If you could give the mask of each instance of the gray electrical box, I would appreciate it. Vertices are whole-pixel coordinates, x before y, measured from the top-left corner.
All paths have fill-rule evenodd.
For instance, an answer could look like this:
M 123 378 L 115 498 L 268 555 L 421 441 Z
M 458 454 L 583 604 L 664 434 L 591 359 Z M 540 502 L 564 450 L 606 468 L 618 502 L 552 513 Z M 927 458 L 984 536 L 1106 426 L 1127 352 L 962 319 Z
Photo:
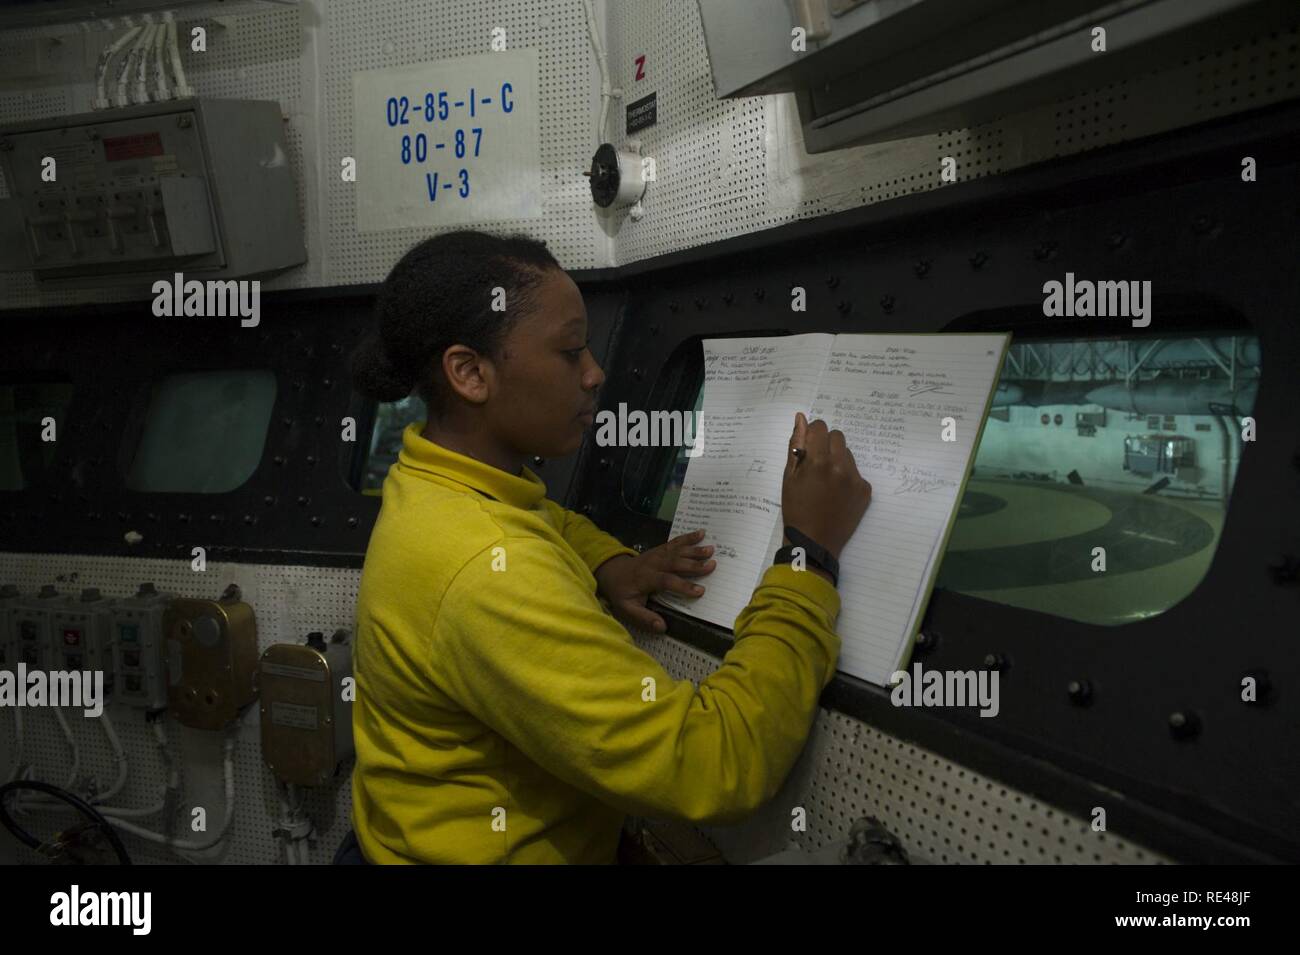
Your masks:
M 79 596 L 69 596 L 50 610 L 49 621 L 55 669 L 66 671 L 86 671 L 103 673 L 104 693 L 111 694 L 113 690 L 113 669 L 112 638 L 109 614 L 114 603 L 113 599 L 104 597 L 97 588 L 84 588 Z
M 55 650 L 51 634 L 50 616 L 53 611 L 61 607 L 66 599 L 51 585 L 44 585 L 35 597 L 22 597 L 9 601 L 10 647 L 16 657 L 14 671 L 17 663 L 23 664 L 28 671 L 55 669 Z
M 159 710 L 167 707 L 167 685 L 163 649 L 163 616 L 174 595 L 158 592 L 152 583 L 142 583 L 133 597 L 116 600 L 110 614 L 114 671 L 116 676 L 117 700 L 147 710 Z
M 0 163 L 10 196 L 0 200 L 0 271 L 32 271 L 40 283 L 53 287 L 138 286 L 146 293 L 151 283 L 174 269 L 203 278 L 237 278 L 269 274 L 306 261 L 294 176 L 289 165 L 280 106 L 275 102 L 194 98 L 0 126 Z

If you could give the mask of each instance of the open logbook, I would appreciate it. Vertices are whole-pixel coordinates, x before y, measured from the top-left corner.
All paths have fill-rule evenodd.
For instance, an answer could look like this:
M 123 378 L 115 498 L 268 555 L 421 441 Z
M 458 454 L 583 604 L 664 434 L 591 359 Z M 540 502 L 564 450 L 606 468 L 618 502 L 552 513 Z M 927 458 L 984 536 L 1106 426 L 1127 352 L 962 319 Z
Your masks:
M 656 599 L 692 615 L 729 628 L 748 602 L 782 541 L 781 487 L 796 411 L 843 432 L 861 473 L 873 486 L 872 500 L 861 523 L 840 556 L 840 670 L 883 686 L 907 658 L 935 579 L 999 375 L 1009 336 L 1001 334 L 820 334 L 704 341 L 705 384 L 700 419 L 673 523 L 673 536 L 702 528 L 715 551 L 716 570 L 701 581 L 707 592 L 696 599 L 663 594 Z

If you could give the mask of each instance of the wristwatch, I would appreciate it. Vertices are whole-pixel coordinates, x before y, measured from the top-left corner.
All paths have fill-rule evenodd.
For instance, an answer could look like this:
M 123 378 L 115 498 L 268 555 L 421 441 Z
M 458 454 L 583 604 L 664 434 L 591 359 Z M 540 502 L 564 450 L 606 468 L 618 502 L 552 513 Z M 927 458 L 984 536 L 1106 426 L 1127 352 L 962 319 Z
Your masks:
M 824 571 L 831 577 L 833 585 L 838 586 L 839 567 L 838 562 L 826 549 L 793 527 L 786 524 L 784 528 L 784 536 L 791 541 L 791 545 L 782 547 L 776 552 L 774 564 L 792 563 L 794 548 L 802 548 L 804 555 L 804 559 L 807 564 Z

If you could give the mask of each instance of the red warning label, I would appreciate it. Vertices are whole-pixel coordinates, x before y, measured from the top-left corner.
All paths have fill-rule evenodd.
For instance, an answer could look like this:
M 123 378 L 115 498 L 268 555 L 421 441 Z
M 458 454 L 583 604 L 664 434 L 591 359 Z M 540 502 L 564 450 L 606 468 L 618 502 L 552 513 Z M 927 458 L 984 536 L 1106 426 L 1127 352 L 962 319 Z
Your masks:
M 157 131 L 103 139 L 106 161 L 112 162 L 143 157 L 163 155 L 163 146 L 160 133 Z

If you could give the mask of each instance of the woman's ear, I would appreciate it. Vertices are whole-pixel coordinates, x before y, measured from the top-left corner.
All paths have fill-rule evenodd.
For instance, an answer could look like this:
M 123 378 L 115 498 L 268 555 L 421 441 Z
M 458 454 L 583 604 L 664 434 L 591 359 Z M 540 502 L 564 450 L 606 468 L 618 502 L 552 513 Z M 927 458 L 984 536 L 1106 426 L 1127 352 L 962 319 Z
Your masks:
M 454 344 L 444 352 L 442 360 L 443 373 L 452 391 L 470 403 L 481 404 L 487 401 L 495 378 L 495 370 L 487 357 L 466 346 Z

